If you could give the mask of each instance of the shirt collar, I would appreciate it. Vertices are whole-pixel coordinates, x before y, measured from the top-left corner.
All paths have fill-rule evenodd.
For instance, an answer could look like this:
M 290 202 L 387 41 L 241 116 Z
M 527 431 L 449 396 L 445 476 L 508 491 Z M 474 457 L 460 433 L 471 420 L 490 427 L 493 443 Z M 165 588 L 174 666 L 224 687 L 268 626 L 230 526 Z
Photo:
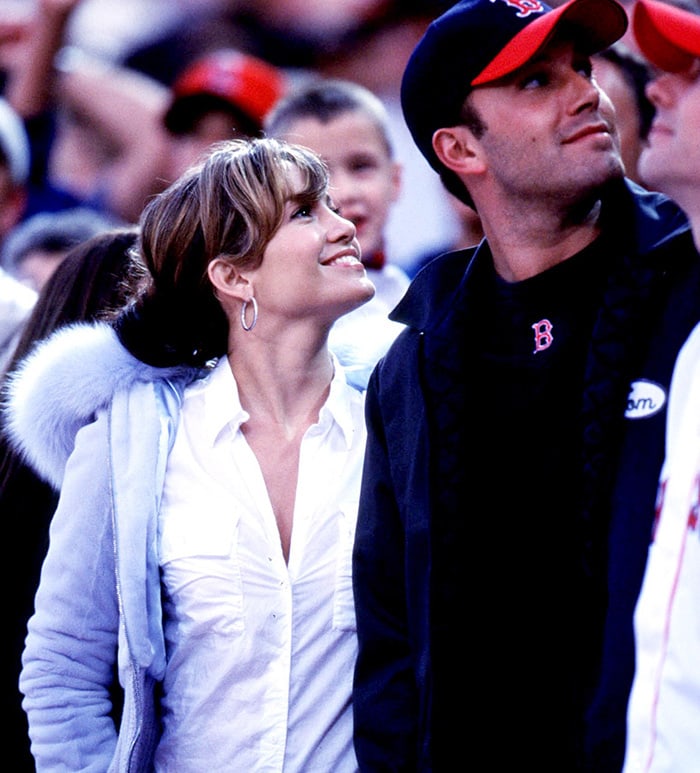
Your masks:
M 237 385 L 226 356 L 221 357 L 203 385 L 205 398 L 203 405 L 203 434 L 207 441 L 213 446 L 223 431 L 228 427 L 233 433 L 237 431 L 241 424 L 248 420 L 249 415 L 241 406 Z
M 334 371 L 328 399 L 322 408 L 319 415 L 319 422 L 322 426 L 326 420 L 332 420 L 336 422 L 343 434 L 347 449 L 351 447 L 354 435 L 354 427 L 351 398 L 353 393 L 360 394 L 347 383 L 344 371 L 335 354 L 331 353 Z
M 203 435 L 212 446 L 218 440 L 222 432 L 227 428 L 234 433 L 249 419 L 249 415 L 241 405 L 237 385 L 227 358 L 223 356 L 199 388 L 205 390 L 206 398 L 203 405 Z M 348 449 L 353 444 L 354 428 L 350 394 L 356 391 L 347 383 L 343 369 L 335 355 L 331 353 L 334 371 L 329 395 L 319 414 L 319 424 L 323 430 L 328 427 L 330 423 L 335 422 L 343 434 L 344 441 Z

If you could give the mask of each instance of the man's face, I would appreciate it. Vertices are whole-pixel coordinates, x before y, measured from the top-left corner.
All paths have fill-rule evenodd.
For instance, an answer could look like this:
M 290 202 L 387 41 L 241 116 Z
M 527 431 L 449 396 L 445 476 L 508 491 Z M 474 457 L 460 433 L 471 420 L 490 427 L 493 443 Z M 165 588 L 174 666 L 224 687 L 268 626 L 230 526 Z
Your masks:
M 646 185 L 653 189 L 662 191 L 672 197 L 684 208 L 690 211 L 697 210 L 700 197 L 700 59 L 697 59 L 689 72 L 676 74 L 666 73 L 659 76 L 647 86 L 647 95 L 656 107 L 656 113 L 648 139 L 648 146 L 642 153 L 639 164 L 640 174 Z
M 553 42 L 536 58 L 512 74 L 491 85 L 477 87 L 470 94 L 471 105 L 481 117 L 485 130 L 477 142 L 497 190 L 503 196 L 516 201 L 548 198 L 563 205 L 580 200 L 611 179 L 622 176 L 623 170 L 612 102 L 593 79 L 590 57 L 579 54 L 569 42 Z

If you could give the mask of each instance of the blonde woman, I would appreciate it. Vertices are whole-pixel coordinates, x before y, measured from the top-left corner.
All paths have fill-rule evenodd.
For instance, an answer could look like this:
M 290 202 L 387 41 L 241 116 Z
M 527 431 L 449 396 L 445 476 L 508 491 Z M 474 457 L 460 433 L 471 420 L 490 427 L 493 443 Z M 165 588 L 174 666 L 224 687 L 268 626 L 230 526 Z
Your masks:
M 39 471 L 62 488 L 24 654 L 21 684 L 37 770 L 276 771 L 353 771 L 351 685 L 356 646 L 350 564 L 365 439 L 362 392 L 350 385 L 326 341 L 336 319 L 371 299 L 375 291 L 362 266 L 354 225 L 337 214 L 329 198 L 326 169 L 311 151 L 270 139 L 225 142 L 148 205 L 141 219 L 140 255 L 153 276 L 150 288 L 115 326 L 70 327 L 31 354 L 15 382 L 10 417 L 15 440 Z M 118 730 L 111 718 L 110 684 L 116 666 L 125 701 Z

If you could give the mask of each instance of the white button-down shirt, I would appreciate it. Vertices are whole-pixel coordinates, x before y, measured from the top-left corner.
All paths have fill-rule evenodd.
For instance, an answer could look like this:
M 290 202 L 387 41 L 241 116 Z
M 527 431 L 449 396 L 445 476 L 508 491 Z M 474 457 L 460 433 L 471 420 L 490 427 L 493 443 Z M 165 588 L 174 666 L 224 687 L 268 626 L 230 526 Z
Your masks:
M 278 528 L 259 465 L 239 428 L 247 420 L 228 361 L 224 358 L 205 380 L 191 386 L 185 393 L 180 423 L 168 462 L 159 525 L 159 553 L 164 589 L 165 628 L 168 662 L 164 685 L 164 732 L 156 753 L 157 771 L 338 772 L 358 770 L 352 744 L 351 688 L 356 649 L 351 560 L 365 441 L 363 395 L 346 384 L 338 362 L 328 399 L 320 413 L 319 422 L 308 429 L 301 443 L 298 481 L 288 564 L 284 561 Z

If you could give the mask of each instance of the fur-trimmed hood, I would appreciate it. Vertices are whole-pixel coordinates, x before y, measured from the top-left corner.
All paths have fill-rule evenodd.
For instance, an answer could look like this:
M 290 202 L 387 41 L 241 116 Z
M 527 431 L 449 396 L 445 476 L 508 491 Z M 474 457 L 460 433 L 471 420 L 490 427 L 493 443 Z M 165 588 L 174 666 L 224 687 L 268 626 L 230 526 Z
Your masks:
M 67 460 L 72 450 L 78 429 L 92 420 L 98 410 L 108 405 L 116 393 L 140 381 L 147 382 L 162 379 L 182 378 L 191 380 L 202 374 L 202 370 L 190 368 L 158 368 L 147 365 L 130 354 L 122 345 L 112 327 L 105 323 L 75 323 L 59 330 L 37 345 L 8 379 L 5 392 L 4 425 L 10 442 L 37 474 L 57 488 L 61 485 Z M 357 343 L 339 342 L 332 349 L 343 366 L 347 382 L 362 392 L 365 388 L 371 371 L 379 358 L 388 348 L 389 342 L 368 332 L 357 335 Z
M 99 409 L 108 405 L 114 394 L 138 381 L 151 381 L 189 371 L 181 369 L 164 369 L 149 366 L 134 357 L 121 345 L 113 328 L 105 323 L 75 323 L 59 330 L 37 345 L 8 379 L 5 396 L 4 425 L 10 441 L 36 473 L 58 489 L 62 481 L 67 460 L 73 448 L 76 435 L 80 427 L 91 421 Z

